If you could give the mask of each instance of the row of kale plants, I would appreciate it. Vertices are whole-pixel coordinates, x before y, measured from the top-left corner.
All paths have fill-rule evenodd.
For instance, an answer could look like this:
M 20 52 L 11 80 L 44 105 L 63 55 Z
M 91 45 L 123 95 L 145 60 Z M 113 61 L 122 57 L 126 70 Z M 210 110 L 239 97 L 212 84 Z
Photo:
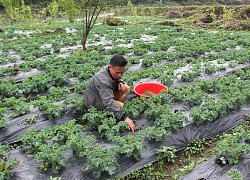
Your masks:
M 17 83 L 14 78 L 0 79 L 1 85 L 0 83 L 1 96 L 3 99 L 1 102 L 1 127 L 6 127 L 4 123 L 9 117 L 14 117 L 26 114 L 30 111 L 30 106 L 37 107 L 51 118 L 57 118 L 62 116 L 62 110 L 70 104 L 72 99 L 75 97 L 80 97 L 80 95 L 84 90 L 88 79 L 96 72 L 96 68 L 99 69 L 106 64 L 108 60 L 106 56 L 98 56 L 97 52 L 94 51 L 85 55 L 79 55 L 71 56 L 65 59 L 63 58 L 48 58 L 43 61 L 38 61 L 20 64 L 21 69 L 27 69 L 37 68 L 42 70 L 46 70 L 45 73 L 39 73 Z M 133 85 L 133 82 L 139 81 L 143 78 L 148 78 L 157 79 L 162 83 L 166 85 L 171 86 L 174 80 L 181 74 L 181 81 L 189 81 L 194 80 L 193 76 L 188 77 L 189 73 L 201 75 L 206 72 L 206 66 L 204 72 L 201 67 L 202 61 L 207 61 L 206 57 L 199 59 L 194 59 L 190 64 L 186 61 L 179 61 L 156 67 L 151 67 L 144 70 L 140 70 L 129 73 L 129 75 L 125 75 L 125 78 L 128 84 Z M 187 65 L 188 65 L 191 71 L 185 71 L 181 73 L 173 73 L 178 69 Z M 55 104 L 53 106 L 54 101 L 59 101 L 68 98 L 69 99 L 59 106 Z M 81 82 L 70 82 L 70 78 L 77 77 Z M 4 113 L 9 111 L 14 110 L 15 112 L 10 114 L 7 116 Z M 68 97 L 72 93 L 76 93 L 72 98 Z M 39 95 L 39 93 L 49 93 L 46 95 Z M 77 106 L 82 108 L 78 102 Z M 211 74 L 212 72 L 208 72 L 206 73 Z
M 99 177 L 102 171 L 108 171 L 111 175 L 117 167 L 117 162 L 113 161 L 116 153 L 124 153 L 124 148 L 133 147 L 131 145 L 122 147 L 111 148 L 108 152 L 101 147 L 97 145 L 95 137 L 90 135 L 83 138 L 82 132 L 83 127 L 76 125 L 74 120 L 60 126 L 44 130 L 39 133 L 40 137 L 39 139 L 36 132 L 33 128 L 29 130 L 30 135 L 34 134 L 35 136 L 22 136 L 25 145 L 31 145 L 30 152 L 36 152 L 35 158 L 37 162 L 43 161 L 39 166 L 41 169 L 45 170 L 51 166 L 54 173 L 58 172 L 62 167 L 66 166 L 68 159 L 62 156 L 63 152 L 69 148 L 73 148 L 77 150 L 77 154 L 75 156 L 83 157 L 89 155 L 88 150 L 96 150 L 98 155 L 91 156 L 92 160 L 88 157 L 88 161 L 91 161 L 91 165 L 84 165 L 83 169 L 94 167 L 95 177 Z M 246 127 L 242 125 L 233 130 L 233 132 L 229 134 L 225 134 L 220 137 L 221 140 L 218 142 L 216 148 L 214 148 L 213 153 L 218 159 L 223 157 L 226 163 L 233 164 L 237 164 L 245 154 L 249 153 L 250 143 L 249 145 L 250 137 L 249 126 Z M 2 159 L 0 163 L 1 167 L 0 176 L 3 179 L 9 178 L 12 167 L 18 165 L 18 160 L 15 158 L 8 158 L 10 154 L 10 148 L 6 146 L 0 145 L 0 158 Z M 162 158 L 162 154 L 168 157 L 168 162 L 175 162 L 176 156 L 173 148 L 165 148 L 157 150 L 160 155 L 158 161 Z M 140 178 L 145 176 L 145 171 L 143 174 L 138 170 L 124 178 Z M 182 169 L 183 172 L 171 177 L 175 179 L 179 178 L 192 169 L 188 169 Z M 119 139 L 121 141 L 132 143 L 135 142 L 132 140 Z M 54 144 L 48 142 L 52 139 L 50 138 L 57 139 Z M 75 132 L 77 136 L 73 135 L 69 136 L 68 132 Z M 57 143 L 63 143 L 60 149 Z M 98 167 L 96 163 L 101 163 L 102 164 Z M 139 144 L 138 148 L 144 145 Z M 101 165 L 108 166 L 108 168 L 101 166 Z M 53 151 L 51 153 L 51 147 L 53 147 Z M 155 173 L 150 173 L 151 177 Z M 194 167 L 194 165 L 190 165 L 190 167 Z M 126 150 L 127 154 L 130 151 Z M 37 143 L 30 143 L 34 141 Z M 49 135 L 45 133 L 51 133 Z M 82 152 L 83 149 L 86 152 Z M 94 161 L 96 165 L 93 165 Z
M 96 26 L 89 40 L 91 51 L 73 53 L 64 58 L 57 57 L 63 48 L 77 45 L 80 35 L 79 30 L 74 33 L 67 33 L 65 29 L 69 24 L 60 23 L 61 30 L 55 32 L 44 30 L 35 30 L 30 34 L 15 33 L 16 27 L 5 29 L 5 33 L 0 33 L 0 65 L 7 65 L 11 62 L 18 63 L 18 59 L 23 61 L 17 66 L 0 67 L 0 128 L 6 128 L 8 120 L 31 112 L 34 107 L 38 107 L 42 114 L 51 119 L 62 117 L 67 107 L 72 107 L 72 114 L 79 110 L 83 114 L 79 119 L 70 121 L 62 125 L 53 127 L 47 127 L 38 132 L 33 128 L 29 129 L 28 134 L 19 138 L 23 148 L 34 154 L 39 167 L 44 170 L 51 168 L 53 173 L 57 173 L 71 161 L 62 155 L 68 150 L 73 150 L 74 156 L 87 158 L 83 169 L 88 170 L 93 169 L 94 177 L 99 178 L 103 172 L 113 175 L 119 167 L 117 157 L 125 155 L 140 160 L 140 151 L 144 149 L 143 140 L 156 141 L 162 141 L 166 135 L 170 135 L 181 128 L 190 121 L 199 124 L 207 120 L 213 121 L 224 116 L 230 111 L 238 109 L 249 102 L 249 69 L 239 70 L 233 75 L 211 80 L 195 80 L 205 73 L 212 74 L 249 62 L 249 37 L 247 33 L 239 32 L 216 32 L 201 30 L 188 29 L 178 32 L 173 28 L 162 26 L 130 25 L 121 28 L 105 26 Z M 153 120 L 151 125 L 136 132 L 136 136 L 123 136 L 127 125 L 123 122 L 116 123 L 113 114 L 104 111 L 98 113 L 95 108 L 85 112 L 82 97 L 88 79 L 108 62 L 111 55 L 116 53 L 122 54 L 128 57 L 130 67 L 141 60 L 144 69 L 128 73 L 123 77 L 130 86 L 144 78 L 158 79 L 162 83 L 169 86 L 169 91 L 148 99 L 144 96 L 125 103 L 124 109 L 135 121 L 141 115 Z M 107 140 L 115 145 L 109 148 L 105 147 L 96 136 L 83 134 L 85 122 L 90 127 L 99 132 L 102 139 Z M 21 72 L 28 72 L 35 68 L 42 72 L 17 82 L 14 78 Z M 172 103 L 182 103 L 192 110 L 188 118 L 183 111 L 173 112 Z M 182 82 L 195 82 L 195 85 L 183 85 L 176 89 L 171 86 L 180 74 Z M 11 166 L 17 163 L 17 159 L 9 162 L 1 161 L 7 175 Z M 1 145 L 0 160 L 10 151 L 7 147 Z M 152 41 L 143 39 L 143 34 L 156 38 Z M 177 73 L 178 69 L 187 67 L 188 71 Z M 38 116 L 26 121 L 30 123 L 35 123 Z M 77 23 L 69 26 L 78 30 L 80 26 Z M 129 43 L 134 43 L 131 48 L 120 46 Z M 95 45 L 98 41 L 102 41 L 104 36 L 105 41 L 103 45 Z M 75 77 L 79 81 L 71 81 Z M 214 59 L 219 65 L 213 64 Z M 25 26 L 22 32 L 26 32 Z
M 163 92 L 157 96 L 136 98 L 129 102 L 125 103 L 125 110 L 136 119 L 137 116 L 142 115 L 153 120 L 153 124 L 136 132 L 136 136 L 127 135 L 123 136 L 127 126 L 125 122 L 119 122 L 117 123 L 112 113 L 105 111 L 100 112 L 93 108 L 88 110 L 77 122 L 73 120 L 59 126 L 43 128 L 39 133 L 33 128 L 29 129 L 27 134 L 20 137 L 19 139 L 22 143 L 22 147 L 35 155 L 35 159 L 41 169 L 46 170 L 51 167 L 53 173 L 58 173 L 61 168 L 66 167 L 67 163 L 70 160 L 63 156 L 63 153 L 68 150 L 73 150 L 75 157 L 85 157 L 87 161 L 83 165 L 83 170 L 93 170 L 93 174 L 95 178 L 99 178 L 104 171 L 110 175 L 114 174 L 118 168 L 118 157 L 122 155 L 131 156 L 138 160 L 140 159 L 140 151 L 146 148 L 142 141 L 146 139 L 153 141 L 162 141 L 166 135 L 170 135 L 184 126 L 188 119 L 181 111 L 173 112 L 169 103 L 180 101 L 193 108 L 190 114 L 194 123 L 199 124 L 207 120 L 214 121 L 220 117 L 224 117 L 228 112 L 238 109 L 250 101 L 250 97 L 248 91 L 250 84 L 248 75 L 249 69 L 240 70 L 231 75 L 212 80 L 202 80 L 193 85 L 184 85 L 177 89 L 171 89 L 167 92 Z M 105 147 L 94 135 L 87 135 L 83 133 L 85 128 L 82 124 L 88 120 L 87 126 L 92 128 L 99 132 L 102 139 L 106 139 L 115 144 L 110 147 Z M 227 159 L 231 164 L 236 164 L 240 157 L 248 151 L 249 146 L 247 143 L 236 156 L 229 151 Z M 249 142 L 249 137 L 246 131 L 238 130 L 240 127 L 236 131 L 241 133 L 239 137 L 235 135 L 233 143 L 243 140 Z M 221 146 L 219 144 L 216 153 L 219 157 L 223 152 L 228 150 L 220 150 Z M 198 116 L 196 117 L 197 106 L 200 106 Z M 217 100 L 213 98 L 215 92 L 218 96 Z
M 162 26 L 150 26 L 150 29 L 145 25 L 136 26 L 134 25 L 129 25 L 122 28 L 103 26 L 97 26 L 95 30 L 90 36 L 89 43 L 91 48 L 101 51 L 105 51 L 105 46 L 109 46 L 112 47 L 103 53 L 113 54 L 116 53 L 123 54 L 134 53 L 135 55 L 142 56 L 147 55 L 148 52 L 157 52 L 154 63 L 160 60 L 157 56 L 162 54 L 171 61 L 180 58 L 198 56 L 207 52 L 213 51 L 218 52 L 225 50 L 249 46 L 247 35 L 243 33 L 213 32 L 198 30 L 188 30 L 184 29 L 182 32 L 178 32 L 172 29 Z M 10 62 L 15 62 L 17 59 L 16 55 L 19 55 L 22 60 L 27 61 L 33 61 L 37 58 L 55 53 L 59 53 L 61 48 L 79 45 L 80 43 L 80 24 L 65 24 L 60 25 L 63 30 L 53 33 L 47 30 L 41 30 L 35 29 L 29 33 L 29 31 L 24 30 L 20 32 L 10 28 L 4 33 L 0 34 L 1 43 L 0 48 L 2 52 L 0 53 L 1 65 Z M 143 63 L 147 66 L 152 65 L 152 61 L 149 60 L 155 57 L 148 56 Z M 66 25 L 70 25 L 77 32 L 70 33 L 65 30 Z M 147 37 L 143 39 L 143 33 L 149 37 L 156 37 L 151 41 L 147 40 Z M 133 44 L 131 48 L 121 46 L 129 43 Z M 9 55 L 9 51 L 15 52 L 16 54 L 11 56 Z M 103 44 L 97 45 L 98 41 L 103 41 L 104 40 Z M 169 48 L 172 48 L 171 52 Z

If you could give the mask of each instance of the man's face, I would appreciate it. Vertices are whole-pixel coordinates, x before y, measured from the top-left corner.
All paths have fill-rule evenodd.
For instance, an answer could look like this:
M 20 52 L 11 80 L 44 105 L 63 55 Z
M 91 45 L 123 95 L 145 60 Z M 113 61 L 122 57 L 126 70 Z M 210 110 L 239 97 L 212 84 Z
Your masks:
M 125 66 L 115 66 L 109 65 L 109 69 L 111 76 L 115 79 L 120 79 L 123 75 L 126 70 Z

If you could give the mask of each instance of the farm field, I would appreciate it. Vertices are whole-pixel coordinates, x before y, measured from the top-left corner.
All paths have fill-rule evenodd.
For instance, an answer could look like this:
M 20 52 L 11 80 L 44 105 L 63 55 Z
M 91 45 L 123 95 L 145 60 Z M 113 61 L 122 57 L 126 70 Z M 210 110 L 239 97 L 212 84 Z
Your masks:
M 250 150 L 249 124 L 244 126 L 240 126 L 245 120 L 249 121 L 250 81 L 250 34 L 246 31 L 234 31 L 203 29 L 191 26 L 180 27 L 164 26 L 156 23 L 165 19 L 150 17 L 119 17 L 128 23 L 123 26 L 113 26 L 103 25 L 100 19 L 90 33 L 87 44 L 87 50 L 81 50 L 81 23 L 77 21 L 71 24 L 66 21 L 59 21 L 49 25 L 39 24 L 27 27 L 20 25 L 6 26 L 0 34 L 0 161 L 5 169 L 0 172 L 0 178 L 7 178 L 11 174 L 11 179 L 21 179 L 25 177 L 36 179 L 103 179 L 110 178 L 139 179 L 132 172 L 156 161 L 160 162 L 159 155 L 169 157 L 166 163 L 174 163 L 176 158 L 175 154 L 194 142 L 204 145 L 206 139 L 210 139 L 224 132 L 234 129 L 233 136 L 218 145 L 215 154 L 217 158 L 224 157 L 229 165 L 237 164 L 244 155 L 249 154 Z M 105 111 L 100 112 L 93 108 L 88 110 L 84 108 L 83 94 L 89 78 L 106 65 L 113 54 L 122 54 L 130 61 L 127 70 L 123 78 L 131 88 L 130 99 L 124 103 L 124 110 L 135 122 L 138 129 L 134 132 L 128 131 L 126 122 L 116 122 L 113 114 Z M 136 98 L 132 87 L 142 82 L 159 82 L 170 88 L 157 96 Z M 231 154 L 233 145 L 238 150 Z M 245 174 L 241 179 L 246 179 Z M 136 23 L 139 19 L 142 23 Z M 157 179 L 167 178 L 163 176 Z

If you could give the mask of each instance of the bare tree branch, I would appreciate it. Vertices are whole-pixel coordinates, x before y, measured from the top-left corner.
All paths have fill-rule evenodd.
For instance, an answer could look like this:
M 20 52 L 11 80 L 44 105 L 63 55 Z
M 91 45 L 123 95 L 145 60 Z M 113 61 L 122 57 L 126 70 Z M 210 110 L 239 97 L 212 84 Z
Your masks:
M 85 17 L 84 16 L 85 21 L 83 25 L 84 27 L 82 28 L 84 32 L 82 34 L 82 43 L 83 49 L 86 49 L 86 43 L 89 32 L 91 31 L 95 24 L 100 14 L 104 9 L 105 11 L 106 6 L 108 6 L 109 2 L 111 5 L 115 5 L 110 3 L 113 1 L 107 0 L 82 0 L 83 11 L 84 11 Z M 114 0 L 117 1 L 118 3 L 118 0 Z
M 92 29 L 98 17 L 102 10 L 103 9 L 100 9 L 96 16 L 95 17 L 95 18 L 90 28 L 91 29 Z

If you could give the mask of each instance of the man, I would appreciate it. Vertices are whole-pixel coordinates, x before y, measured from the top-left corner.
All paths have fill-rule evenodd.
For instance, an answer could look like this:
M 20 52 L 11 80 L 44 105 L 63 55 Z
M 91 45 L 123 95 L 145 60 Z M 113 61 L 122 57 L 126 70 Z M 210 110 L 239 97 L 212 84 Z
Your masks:
M 127 60 L 123 56 L 119 55 L 114 55 L 111 59 L 109 64 L 102 69 L 98 72 L 90 79 L 86 89 L 84 93 L 84 103 L 86 108 L 94 107 L 100 110 L 106 109 L 107 110 L 113 112 L 117 120 L 124 121 L 128 123 L 128 129 L 134 131 L 136 130 L 135 124 L 126 114 L 122 109 L 124 100 L 125 101 L 130 90 L 129 86 L 123 82 L 122 77 L 126 69 Z

